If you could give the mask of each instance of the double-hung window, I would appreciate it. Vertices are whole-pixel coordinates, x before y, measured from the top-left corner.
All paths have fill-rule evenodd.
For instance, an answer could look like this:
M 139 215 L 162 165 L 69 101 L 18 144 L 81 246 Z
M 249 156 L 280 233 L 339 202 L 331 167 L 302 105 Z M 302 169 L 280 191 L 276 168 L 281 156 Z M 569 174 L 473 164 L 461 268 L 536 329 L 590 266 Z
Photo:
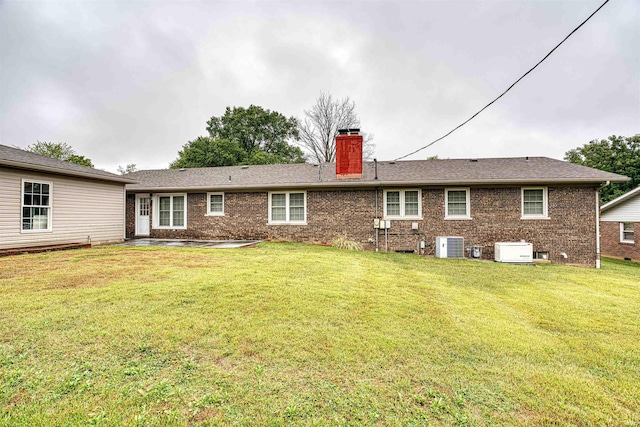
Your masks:
M 620 225 L 620 241 L 626 243 L 634 243 L 634 223 L 632 222 L 621 222 Z
M 224 193 L 207 193 L 207 215 L 218 216 L 224 216 Z
M 470 190 L 466 188 L 461 189 L 458 188 L 454 189 L 445 189 L 445 219 L 471 219 L 470 214 Z
M 421 218 L 421 190 L 417 189 L 405 189 L 401 190 L 384 190 L 384 218 L 395 218 L 400 219 L 404 218 L 409 219 L 416 219 Z
M 548 204 L 547 187 L 539 187 L 537 188 L 522 188 L 521 193 L 521 205 L 522 219 L 548 219 Z
M 274 192 L 269 194 L 269 223 L 294 224 L 306 224 L 306 192 Z
M 43 182 L 24 180 L 22 182 L 22 231 L 26 232 L 35 231 L 51 231 L 52 216 L 51 207 L 52 182 Z
M 186 194 L 158 194 L 155 205 L 156 209 L 154 217 L 154 227 L 161 229 L 186 229 L 187 225 L 186 216 L 187 208 L 186 204 L 187 200 Z

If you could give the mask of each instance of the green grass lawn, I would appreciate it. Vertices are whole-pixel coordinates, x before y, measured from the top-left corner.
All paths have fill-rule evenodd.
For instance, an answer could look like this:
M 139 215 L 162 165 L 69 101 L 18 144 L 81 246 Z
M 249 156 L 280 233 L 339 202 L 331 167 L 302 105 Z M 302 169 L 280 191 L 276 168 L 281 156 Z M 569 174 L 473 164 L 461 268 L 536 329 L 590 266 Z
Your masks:
M 355 252 L 298 244 L 262 244 L 255 248 L 227 250 L 107 247 L 0 258 L 0 425 L 20 426 L 47 425 L 420 425 L 583 425 L 640 426 L 640 264 L 605 259 L 601 270 L 545 265 L 532 267 L 468 261 L 427 259 L 412 255 Z

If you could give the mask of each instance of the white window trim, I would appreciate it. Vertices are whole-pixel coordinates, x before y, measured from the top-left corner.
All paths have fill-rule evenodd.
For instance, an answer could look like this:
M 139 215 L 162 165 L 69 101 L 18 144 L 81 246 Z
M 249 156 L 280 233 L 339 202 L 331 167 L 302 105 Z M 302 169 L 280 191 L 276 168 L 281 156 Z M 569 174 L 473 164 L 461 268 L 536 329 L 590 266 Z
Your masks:
M 470 209 L 470 188 L 444 188 L 444 198 L 445 220 L 471 220 Z M 466 191 L 466 213 L 463 215 L 450 215 L 448 212 L 448 191 Z
M 632 240 L 624 239 L 624 223 L 626 222 L 621 222 L 619 223 L 620 229 L 620 242 L 623 243 L 635 243 L 635 226 L 634 228 L 632 224 L 632 228 L 634 237 L 634 240 Z M 631 222 L 629 223 L 633 224 L 633 222 Z
M 35 233 L 52 232 L 53 201 L 53 183 L 50 181 L 45 181 L 38 179 L 33 179 L 23 178 L 21 181 L 21 188 L 20 193 L 21 197 L 20 208 L 20 221 L 19 226 L 21 233 Z M 48 222 L 47 225 L 47 229 L 27 230 L 23 230 L 23 210 L 25 206 L 24 203 L 24 188 L 25 182 L 28 182 L 42 184 L 49 184 L 49 205 L 42 207 L 47 207 L 49 210 L 47 217 Z
M 422 193 L 421 189 L 413 188 L 405 188 L 401 189 L 388 189 L 384 190 L 383 195 L 383 219 L 404 220 L 422 220 Z M 405 191 L 418 191 L 418 215 L 408 216 L 404 215 L 405 208 Z M 400 192 L 400 215 L 387 215 L 387 192 Z
M 548 187 L 521 187 L 521 219 L 525 220 L 534 219 L 550 219 L 548 215 Z M 543 215 L 533 214 L 524 214 L 524 190 L 543 190 Z
M 273 225 L 307 225 L 307 191 L 274 191 L 268 193 L 268 224 Z M 304 202 L 304 220 L 293 221 L 289 220 L 290 210 L 290 206 L 289 202 L 291 193 L 295 194 L 302 193 Z M 272 194 L 285 194 L 285 203 L 286 221 L 272 220 Z
M 187 193 L 155 193 L 153 196 L 153 219 L 152 223 L 154 229 L 159 229 L 178 230 L 187 229 L 187 217 L 188 219 L 187 210 Z M 159 197 L 171 197 L 170 222 L 172 225 L 173 221 L 173 196 L 184 196 L 184 226 L 159 226 Z
M 225 196 L 223 192 L 211 192 L 207 193 L 207 201 L 206 199 L 207 207 L 207 211 L 206 216 L 224 216 L 224 214 Z M 212 212 L 211 209 L 210 197 L 214 195 L 218 195 L 222 196 L 222 211 L 220 212 Z

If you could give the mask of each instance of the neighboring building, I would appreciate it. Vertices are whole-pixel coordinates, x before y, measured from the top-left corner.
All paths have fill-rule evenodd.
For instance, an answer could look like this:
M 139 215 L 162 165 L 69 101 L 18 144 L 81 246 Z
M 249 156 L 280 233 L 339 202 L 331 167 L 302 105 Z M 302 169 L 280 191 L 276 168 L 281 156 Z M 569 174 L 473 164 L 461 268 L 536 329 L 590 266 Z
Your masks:
M 596 266 L 597 230 L 599 187 L 607 181 L 620 182 L 629 179 L 623 176 L 561 161 L 540 157 L 487 159 L 362 162 L 361 136 L 354 133 L 337 137 L 337 162 L 329 164 L 303 164 L 265 165 L 139 171 L 128 175 L 139 183 L 127 185 L 127 237 L 146 236 L 155 238 L 210 239 L 269 239 L 329 243 L 340 235 L 361 243 L 368 250 L 420 250 L 420 242 L 425 242 L 425 254 L 432 253 L 436 236 L 463 236 L 466 248 L 477 244 L 484 247 L 483 258 L 493 259 L 494 242 L 530 241 L 537 256 L 554 262 L 590 266 Z M 391 221 L 389 230 L 377 228 L 381 219 Z
M 136 182 L 128 178 L 102 171 L 50 158 L 0 144 L 0 250 L 64 245 L 84 243 L 98 244 L 123 241 L 125 232 L 125 184 Z
M 601 238 L 602 254 L 608 256 L 626 259 L 640 262 L 640 186 L 611 201 L 602 206 L 601 211 Z

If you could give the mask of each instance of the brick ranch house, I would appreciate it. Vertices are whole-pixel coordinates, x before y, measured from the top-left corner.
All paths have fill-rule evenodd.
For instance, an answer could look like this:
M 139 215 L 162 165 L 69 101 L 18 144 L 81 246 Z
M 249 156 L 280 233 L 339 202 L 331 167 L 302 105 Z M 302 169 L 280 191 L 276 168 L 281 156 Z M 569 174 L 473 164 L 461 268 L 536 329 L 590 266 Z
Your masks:
M 611 201 L 602 206 L 601 211 L 601 225 L 602 253 L 607 256 L 625 259 L 640 262 L 640 243 L 638 235 L 640 232 L 640 186 Z
M 265 239 L 328 243 L 340 235 L 359 242 L 368 250 L 419 250 L 421 240 L 426 243 L 425 254 L 433 253 L 433 245 L 437 236 L 462 236 L 466 246 L 479 245 L 484 247 L 483 258 L 492 259 L 494 242 L 531 242 L 535 252 L 543 255 L 553 262 L 594 267 L 598 262 L 599 187 L 607 182 L 620 182 L 629 179 L 623 176 L 544 157 L 362 162 L 362 138 L 354 132 L 336 137 L 337 163 L 261 165 L 138 171 L 127 176 L 138 183 L 126 185 L 126 234 L 128 238 L 140 237 L 192 239 Z M 390 228 L 386 230 L 373 227 L 379 219 L 390 221 Z

